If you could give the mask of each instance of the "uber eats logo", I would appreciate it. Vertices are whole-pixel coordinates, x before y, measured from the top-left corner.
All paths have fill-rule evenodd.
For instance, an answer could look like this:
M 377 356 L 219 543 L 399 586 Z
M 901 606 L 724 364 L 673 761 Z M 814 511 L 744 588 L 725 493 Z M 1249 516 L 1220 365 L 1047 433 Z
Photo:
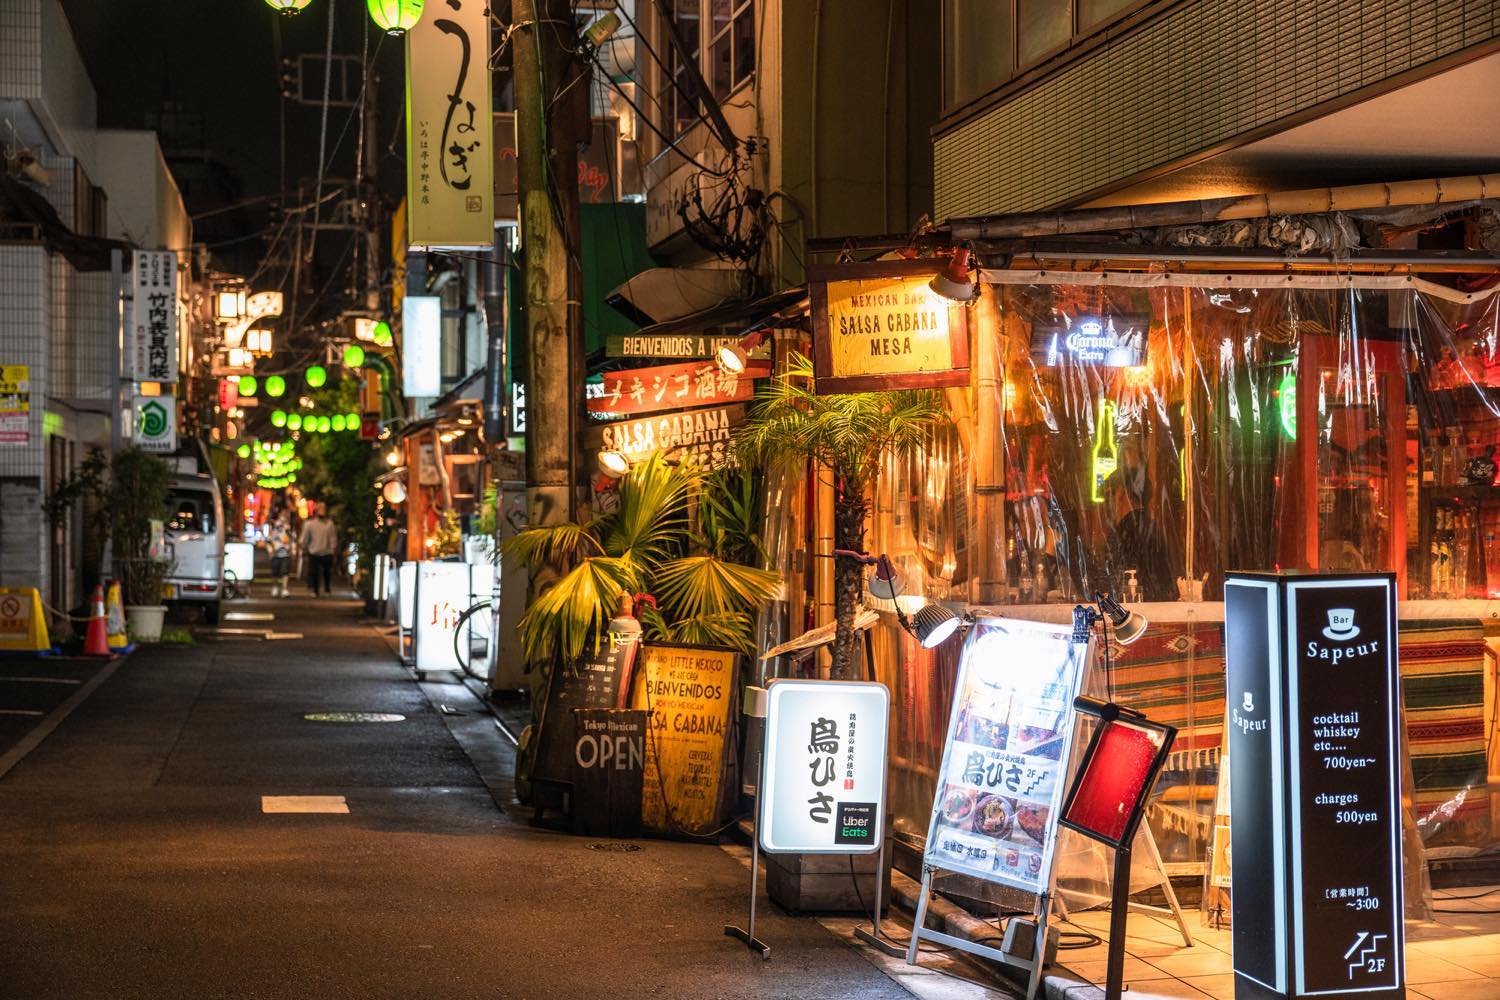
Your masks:
M 141 436 L 148 438 L 155 438 L 163 436 L 169 428 L 169 419 L 166 409 L 160 402 L 152 401 L 141 406 L 139 413 L 139 425 Z

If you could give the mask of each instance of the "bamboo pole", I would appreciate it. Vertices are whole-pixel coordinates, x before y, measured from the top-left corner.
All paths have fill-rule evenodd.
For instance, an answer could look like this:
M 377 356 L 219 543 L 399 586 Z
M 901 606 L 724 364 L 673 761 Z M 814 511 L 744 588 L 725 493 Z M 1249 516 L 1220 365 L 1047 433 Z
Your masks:
M 1342 186 L 1198 200 L 1048 212 L 1015 213 L 950 220 L 949 227 L 954 241 L 1058 236 L 1175 225 L 1193 225 L 1285 215 L 1356 211 L 1422 205 L 1450 204 L 1500 197 L 1500 173 L 1445 178 Z
M 977 601 L 982 604 L 999 603 L 1003 598 L 1007 582 L 1006 577 L 1004 514 L 1005 489 L 1002 450 L 1005 390 L 1001 357 L 1001 317 L 996 286 L 983 283 L 978 301 L 973 310 L 975 386 L 972 450 L 975 502 L 973 525 L 978 529 L 971 535 L 970 543 L 976 553 Z

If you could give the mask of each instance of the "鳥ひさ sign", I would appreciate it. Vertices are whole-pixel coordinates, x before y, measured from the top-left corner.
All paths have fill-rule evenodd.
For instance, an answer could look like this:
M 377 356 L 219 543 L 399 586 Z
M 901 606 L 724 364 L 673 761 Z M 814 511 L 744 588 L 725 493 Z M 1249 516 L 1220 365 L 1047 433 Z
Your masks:
M 770 853 L 873 853 L 880 849 L 883 826 L 890 693 L 884 685 L 870 682 L 777 679 L 769 684 L 759 838 L 762 848 Z

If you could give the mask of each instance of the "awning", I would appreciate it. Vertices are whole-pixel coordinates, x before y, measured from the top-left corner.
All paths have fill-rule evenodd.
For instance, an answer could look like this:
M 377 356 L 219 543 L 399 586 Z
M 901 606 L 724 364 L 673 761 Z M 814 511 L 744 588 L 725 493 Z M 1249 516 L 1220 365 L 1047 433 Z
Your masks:
M 482 402 L 486 367 L 480 367 L 461 380 L 432 403 L 433 411 L 441 410 L 460 404 L 477 404 Z
M 837 623 L 830 623 L 808 630 L 798 637 L 773 647 L 761 656 L 760 660 L 767 660 L 786 653 L 809 650 L 832 643 L 836 635 Z M 857 632 L 870 628 L 880 620 L 879 614 L 873 610 L 863 609 L 855 617 L 853 629 Z
M 646 336 L 687 331 L 723 331 L 731 333 L 745 333 L 771 324 L 773 320 L 788 318 L 804 310 L 807 298 L 806 286 L 798 286 L 752 300 L 739 300 L 722 304 L 671 320 L 643 327 L 628 336 Z
M 61 254 L 78 271 L 87 272 L 108 271 L 111 266 L 111 251 L 120 250 L 128 253 L 135 247 L 121 240 L 77 235 L 65 224 L 51 204 L 39 193 L 0 169 L 0 200 L 10 204 L 12 211 L 8 213 L 15 220 L 35 226 L 40 232 L 43 241 L 50 251 Z

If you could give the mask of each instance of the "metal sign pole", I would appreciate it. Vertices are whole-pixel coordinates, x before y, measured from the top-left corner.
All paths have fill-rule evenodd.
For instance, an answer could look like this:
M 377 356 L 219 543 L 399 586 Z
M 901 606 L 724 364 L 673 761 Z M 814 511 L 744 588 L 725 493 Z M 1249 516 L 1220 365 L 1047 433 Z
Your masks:
M 1116 849 L 1114 872 L 1113 899 L 1110 920 L 1109 940 L 1107 954 L 1106 1000 L 1119 1000 L 1124 988 L 1123 973 L 1130 891 L 1131 849 L 1128 843 Z
M 872 915 L 872 928 L 869 932 L 862 927 L 856 927 L 854 933 L 857 938 L 873 946 L 889 956 L 898 958 L 906 955 L 906 949 L 884 938 L 880 928 L 883 905 L 883 895 L 884 879 L 887 863 L 887 853 L 889 849 L 889 837 L 883 837 L 876 873 L 874 897 L 874 909 Z
M 771 947 L 755 936 L 755 923 L 758 891 L 759 847 L 759 837 L 765 785 L 765 754 L 762 752 L 760 771 L 755 789 L 755 807 L 752 813 L 752 847 L 750 893 L 747 927 L 743 928 L 733 925 L 725 925 L 724 934 L 742 941 L 751 951 L 759 951 L 763 960 L 769 960 Z M 748 705 L 747 713 L 754 710 Z

